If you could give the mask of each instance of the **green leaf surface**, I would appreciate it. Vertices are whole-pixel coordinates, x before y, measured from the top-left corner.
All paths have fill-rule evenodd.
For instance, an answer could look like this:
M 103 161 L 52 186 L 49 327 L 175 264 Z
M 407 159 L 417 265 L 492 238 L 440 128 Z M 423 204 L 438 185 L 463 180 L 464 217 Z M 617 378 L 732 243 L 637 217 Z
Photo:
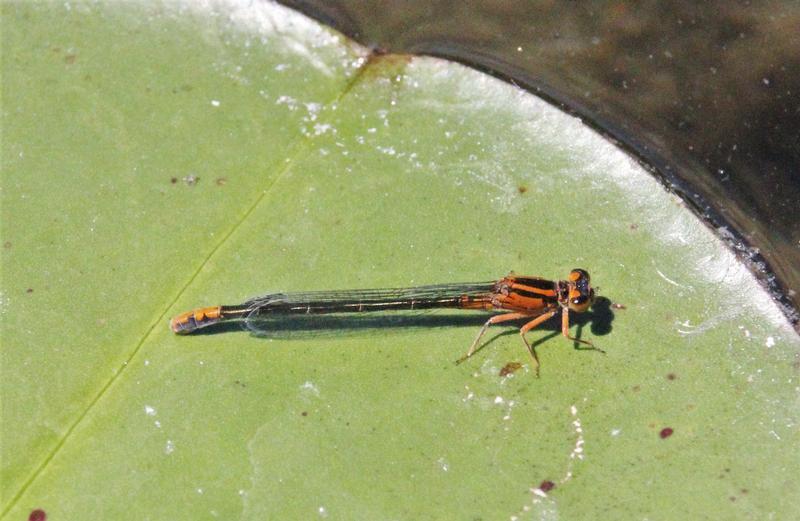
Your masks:
M 415 518 L 556 519 L 794 518 L 800 514 L 797 356 L 800 340 L 747 270 L 706 227 L 638 165 L 587 127 L 525 92 L 459 65 L 428 58 L 374 55 L 290 10 L 261 2 L 230 0 L 214 2 L 114 3 L 2 3 L 2 13 L 2 492 L 3 519 L 24 519 L 41 508 L 49 519 L 411 519 Z M 200 305 L 233 304 L 268 291 L 380 287 L 497 279 L 510 271 L 561 279 L 574 267 L 587 268 L 605 301 L 573 323 L 572 332 L 601 346 L 607 353 L 575 350 L 552 322 L 528 334 L 538 343 L 543 372 L 537 380 L 514 328 L 495 326 L 484 349 L 460 367 L 452 362 L 466 351 L 485 315 L 422 315 L 416 325 L 256 337 L 245 331 L 180 337 L 169 332 L 168 317 Z M 510 361 L 524 366 L 508 377 L 499 374 Z

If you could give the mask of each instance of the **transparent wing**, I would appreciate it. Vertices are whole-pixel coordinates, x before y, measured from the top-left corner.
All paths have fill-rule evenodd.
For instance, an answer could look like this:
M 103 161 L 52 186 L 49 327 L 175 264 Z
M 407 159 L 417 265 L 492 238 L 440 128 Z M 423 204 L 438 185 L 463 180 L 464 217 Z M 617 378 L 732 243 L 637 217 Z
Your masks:
M 275 293 L 253 298 L 243 304 L 248 308 L 244 316 L 246 328 L 257 333 L 289 328 L 309 329 L 343 327 L 377 327 L 381 325 L 392 325 L 395 321 L 409 322 L 409 312 L 419 313 L 428 310 L 444 308 L 462 308 L 464 302 L 490 301 L 496 282 L 460 283 L 424 286 L 409 288 L 299 292 L 295 293 Z M 371 316 L 377 312 L 392 312 L 403 315 L 390 319 Z M 369 313 L 371 317 L 353 316 L 354 312 L 359 315 Z
M 282 309 L 285 305 L 294 306 L 300 306 L 312 304 L 331 304 L 397 302 L 425 302 L 446 300 L 463 296 L 470 296 L 475 297 L 489 294 L 493 291 L 496 281 L 476 283 L 457 283 L 422 286 L 407 288 L 396 288 L 353 290 L 343 290 L 279 293 L 267 294 L 249 300 L 243 304 L 256 310 Z

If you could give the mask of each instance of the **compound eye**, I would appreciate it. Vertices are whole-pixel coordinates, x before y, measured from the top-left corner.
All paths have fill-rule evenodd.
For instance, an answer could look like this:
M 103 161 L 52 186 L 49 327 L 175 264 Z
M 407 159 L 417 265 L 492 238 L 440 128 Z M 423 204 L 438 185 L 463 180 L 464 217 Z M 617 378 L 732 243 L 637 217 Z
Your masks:
M 570 281 L 574 282 L 583 281 L 590 282 L 590 277 L 589 273 L 585 270 L 578 268 L 571 270 L 569 277 Z
M 572 280 L 584 280 L 588 282 L 590 277 L 589 276 L 589 272 L 580 268 L 575 268 L 570 274 L 570 278 L 575 278 Z
M 589 301 L 589 297 L 582 295 L 574 298 L 570 301 L 575 305 L 580 305 L 585 303 Z
M 584 294 L 579 294 L 578 296 L 574 296 L 569 299 L 569 308 L 574 311 L 578 313 L 584 312 L 588 309 L 591 304 L 591 299 L 590 295 Z

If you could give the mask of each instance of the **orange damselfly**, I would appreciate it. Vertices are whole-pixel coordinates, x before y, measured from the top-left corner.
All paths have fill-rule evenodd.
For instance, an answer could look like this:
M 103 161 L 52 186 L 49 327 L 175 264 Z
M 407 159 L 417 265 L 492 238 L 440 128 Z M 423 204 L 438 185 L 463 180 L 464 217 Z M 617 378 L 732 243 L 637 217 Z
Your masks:
M 569 332 L 569 312 L 581 313 L 586 311 L 594 301 L 594 291 L 591 287 L 589 273 L 582 269 L 573 269 L 566 280 L 553 281 L 537 277 L 510 274 L 502 279 L 488 282 L 444 284 L 402 288 L 359 290 L 319 291 L 299 293 L 273 293 L 251 299 L 242 304 L 204 307 L 177 315 L 170 322 L 171 329 L 177 334 L 188 334 L 214 324 L 237 321 L 248 323 L 260 319 L 294 315 L 307 315 L 422 310 L 443 308 L 500 312 L 486 321 L 465 355 L 456 362 L 459 363 L 472 356 L 490 325 L 509 321 L 529 319 L 519 330 L 521 338 L 532 358 L 538 373 L 539 361 L 535 349 L 525 338 L 525 334 L 561 312 L 561 334 L 570 340 L 595 348 L 591 342 L 573 337 Z

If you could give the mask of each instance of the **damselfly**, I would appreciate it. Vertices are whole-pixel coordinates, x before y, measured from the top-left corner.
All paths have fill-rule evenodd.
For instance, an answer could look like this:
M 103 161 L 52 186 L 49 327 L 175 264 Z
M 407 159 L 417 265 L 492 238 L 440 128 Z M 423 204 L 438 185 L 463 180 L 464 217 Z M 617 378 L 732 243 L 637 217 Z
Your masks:
M 260 319 L 286 317 L 292 315 L 310 315 L 439 309 L 443 308 L 500 312 L 486 321 L 465 355 L 456 362 L 459 363 L 472 356 L 490 325 L 509 321 L 529 319 L 518 331 L 538 373 L 539 362 L 535 349 L 525 338 L 526 333 L 561 312 L 561 332 L 567 339 L 595 348 L 591 342 L 573 337 L 569 332 L 569 312 L 584 313 L 594 301 L 594 291 L 591 287 L 589 273 L 582 269 L 573 269 L 566 280 L 552 281 L 537 277 L 509 275 L 497 281 L 432 285 L 407 288 L 305 292 L 301 293 L 276 293 L 254 298 L 238 305 L 204 307 L 178 315 L 171 320 L 171 329 L 177 334 L 188 334 L 214 324 L 237 321 L 251 323 Z

